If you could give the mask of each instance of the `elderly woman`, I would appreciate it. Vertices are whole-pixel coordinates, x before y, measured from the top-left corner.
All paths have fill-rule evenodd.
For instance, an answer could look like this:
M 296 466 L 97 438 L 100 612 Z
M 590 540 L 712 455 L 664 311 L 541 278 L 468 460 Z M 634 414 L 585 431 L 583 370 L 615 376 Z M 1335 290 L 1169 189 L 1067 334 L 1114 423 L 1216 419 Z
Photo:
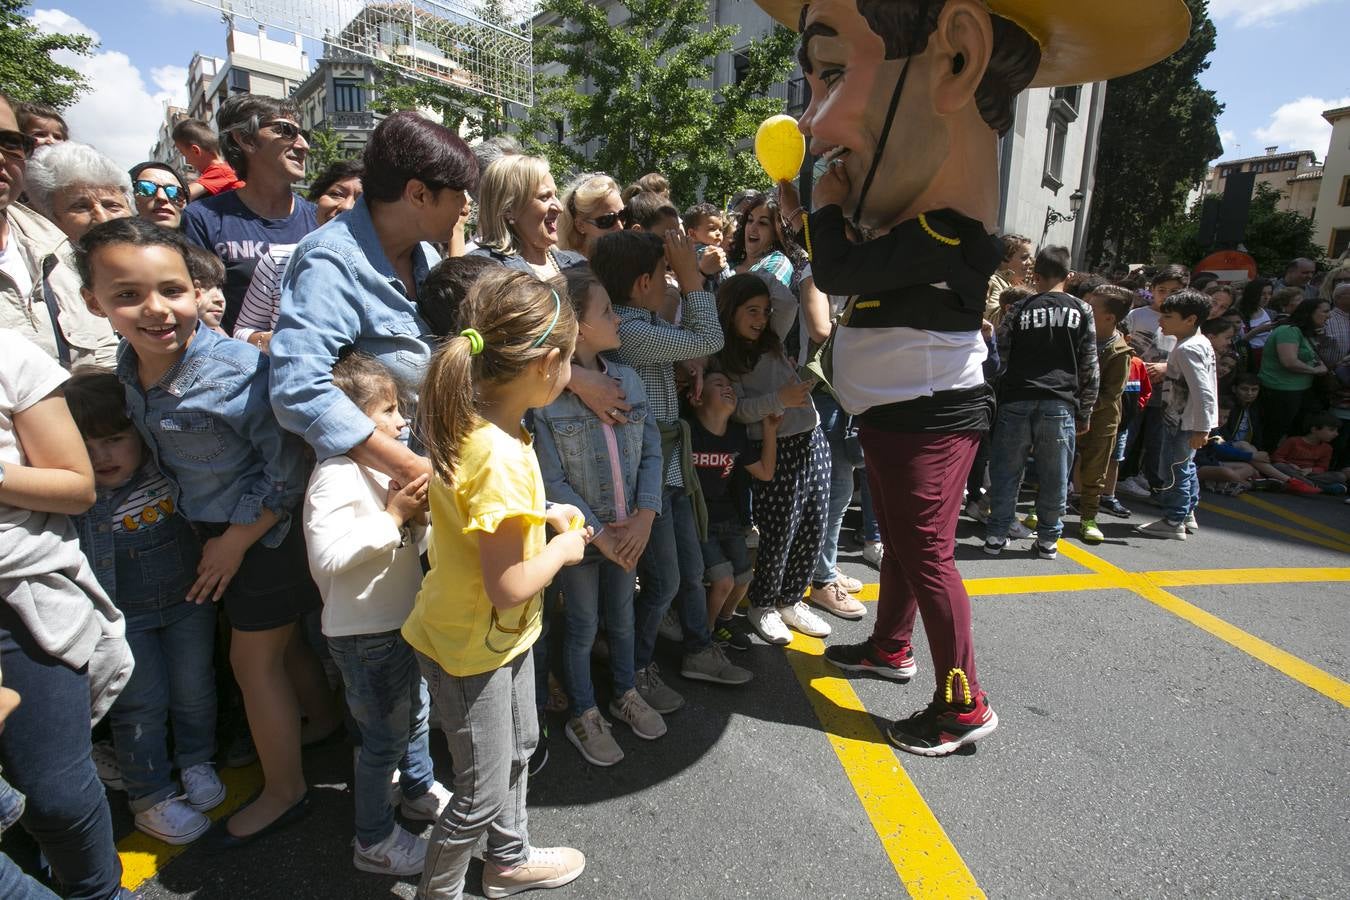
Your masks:
M 580 254 L 557 248 L 559 234 L 558 223 L 563 210 L 547 161 L 538 157 L 517 155 L 504 157 L 488 166 L 479 183 L 478 247 L 472 254 L 487 256 L 510 268 L 532 273 L 546 280 L 557 276 L 564 269 L 586 261 Z
M 170 165 L 154 161 L 145 161 L 132 168 L 130 174 L 136 211 L 139 217 L 171 229 L 178 229 L 181 224 L 183 210 L 188 200 L 189 190 L 181 175 Z
M 590 259 L 597 239 L 605 234 L 623 230 L 628 220 L 627 210 L 618 184 L 609 176 L 601 172 L 580 175 L 570 183 L 562 195 L 562 210 L 558 222 L 558 245 L 561 249 L 578 253 Z
M 280 313 L 281 277 L 295 249 L 296 244 L 274 244 L 258 263 L 237 317 L 232 336 L 251 344 L 268 353 L 271 337 Z M 314 178 L 307 197 L 315 206 L 318 225 L 322 226 L 341 213 L 351 209 L 363 193 L 361 177 L 364 171 L 363 163 L 353 160 L 342 160 L 331 164 Z
M 28 165 L 26 183 L 30 205 L 58 226 L 72 243 L 76 242 L 94 225 L 109 220 L 133 215 L 130 178 L 113 161 L 89 145 L 67 141 L 38 148 Z
M 287 101 L 249 94 L 242 94 L 230 97 L 216 113 L 223 155 L 246 185 L 238 189 L 204 198 L 187 206 L 183 218 L 183 231 L 190 241 L 221 256 L 226 266 L 226 310 L 221 324 L 226 333 L 231 333 L 255 268 L 272 244 L 294 244 L 317 227 L 316 205 L 294 193 L 292 186 L 305 178 L 305 163 L 309 146 L 299 124 L 299 111 Z

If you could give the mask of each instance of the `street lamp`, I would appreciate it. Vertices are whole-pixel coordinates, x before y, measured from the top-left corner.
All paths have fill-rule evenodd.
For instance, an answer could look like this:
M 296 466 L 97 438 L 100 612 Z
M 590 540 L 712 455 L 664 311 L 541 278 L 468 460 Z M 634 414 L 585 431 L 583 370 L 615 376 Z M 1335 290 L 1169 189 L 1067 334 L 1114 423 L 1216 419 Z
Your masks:
M 1085 198 L 1084 193 L 1079 189 L 1073 192 L 1069 199 L 1071 212 L 1066 215 L 1059 212 L 1052 207 L 1048 206 L 1045 227 L 1046 232 L 1053 225 L 1063 222 L 1071 222 L 1075 220 L 1082 209 Z

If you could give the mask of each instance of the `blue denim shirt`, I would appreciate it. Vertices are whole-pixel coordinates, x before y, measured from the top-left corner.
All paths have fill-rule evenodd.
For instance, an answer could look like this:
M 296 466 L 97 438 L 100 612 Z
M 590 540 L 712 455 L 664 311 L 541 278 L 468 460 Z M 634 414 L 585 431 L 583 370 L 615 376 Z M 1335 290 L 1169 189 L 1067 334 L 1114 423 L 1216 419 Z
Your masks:
M 162 479 L 152 463 L 148 463 L 123 487 L 98 490 L 94 506 L 87 512 L 75 518 L 81 546 L 99 582 L 114 604 L 127 616 L 129 626 L 137 615 L 184 603 L 188 588 L 195 580 L 201 552 L 200 543 L 190 523 L 179 514 L 175 506 L 172 481 Z
M 413 296 L 395 272 L 380 243 L 364 198 L 353 208 L 304 238 L 296 247 L 282 280 L 280 316 L 269 347 L 272 356 L 271 395 L 276 417 L 285 428 L 302 436 L 314 449 L 320 460 L 344 453 L 367 440 L 375 428 L 373 423 L 331 380 L 331 370 L 344 349 L 352 347 L 379 360 L 402 382 L 414 414 L 416 395 L 434 346 L 429 327 L 419 314 Z M 419 286 L 438 257 L 433 247 L 423 243 L 413 254 L 414 280 Z
M 567 391 L 547 407 L 534 411 L 535 447 L 549 502 L 574 504 L 586 515 L 587 523 L 598 533 L 606 523 L 616 522 L 616 501 L 610 454 L 600 419 L 573 394 Z M 650 509 L 659 515 L 662 509 L 662 455 L 660 430 L 649 408 L 642 380 L 632 368 L 614 363 L 605 363 L 607 374 L 618 379 L 633 410 L 625 414 L 628 424 L 613 426 L 629 515 L 640 509 Z
M 17 823 L 24 813 L 26 805 L 26 797 L 0 776 L 0 834 Z
M 139 385 L 137 352 L 124 340 L 119 351 L 117 375 L 125 386 L 129 415 L 160 469 L 178 484 L 174 503 L 191 522 L 250 524 L 257 521 L 265 507 L 280 519 L 261 541 L 267 547 L 277 547 L 284 538 L 306 484 L 308 460 L 302 444 L 277 424 L 268 395 L 268 357 L 249 344 L 218 335 L 200 323 L 183 357 L 148 391 Z

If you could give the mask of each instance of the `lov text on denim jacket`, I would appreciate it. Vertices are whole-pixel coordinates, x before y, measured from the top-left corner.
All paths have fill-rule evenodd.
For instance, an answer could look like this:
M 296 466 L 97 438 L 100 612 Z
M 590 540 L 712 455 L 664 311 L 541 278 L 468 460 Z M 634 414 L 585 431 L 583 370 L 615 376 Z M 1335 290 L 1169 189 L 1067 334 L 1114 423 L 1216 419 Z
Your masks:
M 201 551 L 199 541 L 189 522 L 178 513 L 174 499 L 175 485 L 149 462 L 124 487 L 99 490 L 94 506 L 76 519 L 81 546 L 99 582 L 114 603 L 128 617 L 182 603 L 195 578 Z
M 176 505 L 191 522 L 252 524 L 266 507 L 278 516 L 279 521 L 261 540 L 266 547 L 278 547 L 290 526 L 290 516 L 302 496 L 307 476 L 307 457 L 299 440 L 281 428 L 274 417 L 268 393 L 268 357 L 249 344 L 218 335 L 200 323 L 183 357 L 155 385 L 143 390 L 137 374 L 137 354 L 125 340 L 120 350 L 117 373 L 126 388 L 128 414 L 151 451 L 158 468 L 177 483 Z
M 305 438 L 321 460 L 346 452 L 365 441 L 375 429 L 372 421 L 331 381 L 331 370 L 343 350 L 351 347 L 378 359 L 399 379 L 412 405 L 432 352 L 430 330 L 414 304 L 416 285 L 420 285 L 437 259 L 434 249 L 425 243 L 413 251 L 414 290 L 403 284 L 385 255 L 364 200 L 358 200 L 355 207 L 304 238 L 297 246 L 282 280 L 280 316 L 269 348 L 272 356 L 271 394 L 277 420 L 287 429 Z
M 607 524 L 629 516 L 639 509 L 649 509 L 659 514 L 662 507 L 662 463 L 660 431 L 648 404 L 642 381 L 632 368 L 614 363 L 605 364 L 607 374 L 618 379 L 633 410 L 626 414 L 627 425 L 606 426 L 574 394 L 565 391 L 552 405 L 534 412 L 535 447 L 549 502 L 574 504 L 586 515 L 587 523 L 598 532 Z M 626 506 L 621 517 L 615 510 L 620 493 Z

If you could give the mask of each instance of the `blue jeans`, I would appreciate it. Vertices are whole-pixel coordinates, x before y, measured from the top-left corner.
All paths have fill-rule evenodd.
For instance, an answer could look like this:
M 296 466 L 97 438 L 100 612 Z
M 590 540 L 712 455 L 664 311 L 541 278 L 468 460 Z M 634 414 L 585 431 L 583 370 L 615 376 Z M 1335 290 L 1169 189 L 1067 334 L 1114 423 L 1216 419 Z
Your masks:
M 6 900 L 57 900 L 56 895 L 27 875 L 5 853 L 0 853 L 0 896 Z M 18 822 L 24 810 L 26 799 L 0 776 L 0 834 Z
M 863 524 L 863 541 L 867 543 L 877 543 L 881 541 L 880 527 L 874 509 L 872 501 L 869 480 L 864 469 L 863 476 L 860 480 L 861 485 L 860 492 L 860 502 Z
M 1034 453 L 1039 488 L 1036 501 L 1039 542 L 1049 545 L 1060 538 L 1067 491 L 1067 481 L 1076 445 L 1074 412 L 1069 403 L 1055 399 L 1007 401 L 1000 405 L 990 441 L 990 516 L 986 533 L 989 538 L 1006 538 L 1016 514 L 1016 502 L 1027 458 Z
M 90 686 L 85 670 L 75 671 L 41 650 L 8 605 L 0 602 L 0 663 L 5 685 L 21 694 L 23 703 L 10 714 L 0 735 L 0 759 L 5 779 L 28 798 L 20 823 L 37 843 L 65 897 L 75 900 L 108 900 L 120 896 L 121 864 L 115 847 L 109 805 L 91 757 L 90 722 Z
M 565 637 L 562 664 L 564 685 L 571 704 L 571 713 L 575 718 L 596 705 L 591 675 L 591 653 L 598 627 L 600 611 L 603 606 L 609 650 L 609 660 L 614 696 L 617 700 L 634 687 L 634 605 L 635 573 L 625 571 L 591 547 L 582 563 L 561 569 L 556 577 L 564 598 Z
M 668 487 L 663 491 L 662 512 L 654 521 L 648 545 L 639 562 L 638 573 L 642 586 L 636 604 L 634 660 L 635 669 L 645 669 L 652 661 L 661 620 L 674 600 L 684 635 L 685 653 L 696 653 L 711 644 L 703 581 L 704 569 L 698 532 L 691 503 L 683 488 Z
M 820 426 L 828 441 L 832 463 L 830 489 L 823 545 L 812 574 L 812 581 L 817 584 L 825 584 L 834 581 L 837 564 L 839 535 L 845 514 L 852 496 L 854 480 L 854 467 L 844 447 L 844 427 L 848 417 L 831 394 L 818 391 L 812 396 L 821 420 Z
M 1174 525 L 1182 524 L 1198 505 L 1200 487 L 1194 459 L 1195 452 L 1190 445 L 1191 432 L 1184 431 L 1169 424 L 1163 430 L 1162 448 L 1164 465 L 1163 481 L 1158 499 L 1167 523 Z
M 327 644 L 343 679 L 349 711 L 359 724 L 362 739 L 354 772 L 355 829 L 357 838 L 366 848 L 386 838 L 394 827 L 394 811 L 390 801 L 390 779 L 395 769 L 400 769 L 400 785 L 405 798 L 411 800 L 424 795 L 435 781 L 428 743 L 429 696 L 414 652 L 398 631 L 327 638 Z
M 109 713 L 115 751 L 133 813 L 144 811 L 180 792 L 171 772 L 210 761 L 214 755 L 217 705 L 213 656 L 217 616 L 214 603 L 196 604 L 180 601 L 172 606 L 127 616 L 127 638 L 136 664 L 130 679 Z M 174 754 L 170 759 L 168 723 L 172 722 Z

